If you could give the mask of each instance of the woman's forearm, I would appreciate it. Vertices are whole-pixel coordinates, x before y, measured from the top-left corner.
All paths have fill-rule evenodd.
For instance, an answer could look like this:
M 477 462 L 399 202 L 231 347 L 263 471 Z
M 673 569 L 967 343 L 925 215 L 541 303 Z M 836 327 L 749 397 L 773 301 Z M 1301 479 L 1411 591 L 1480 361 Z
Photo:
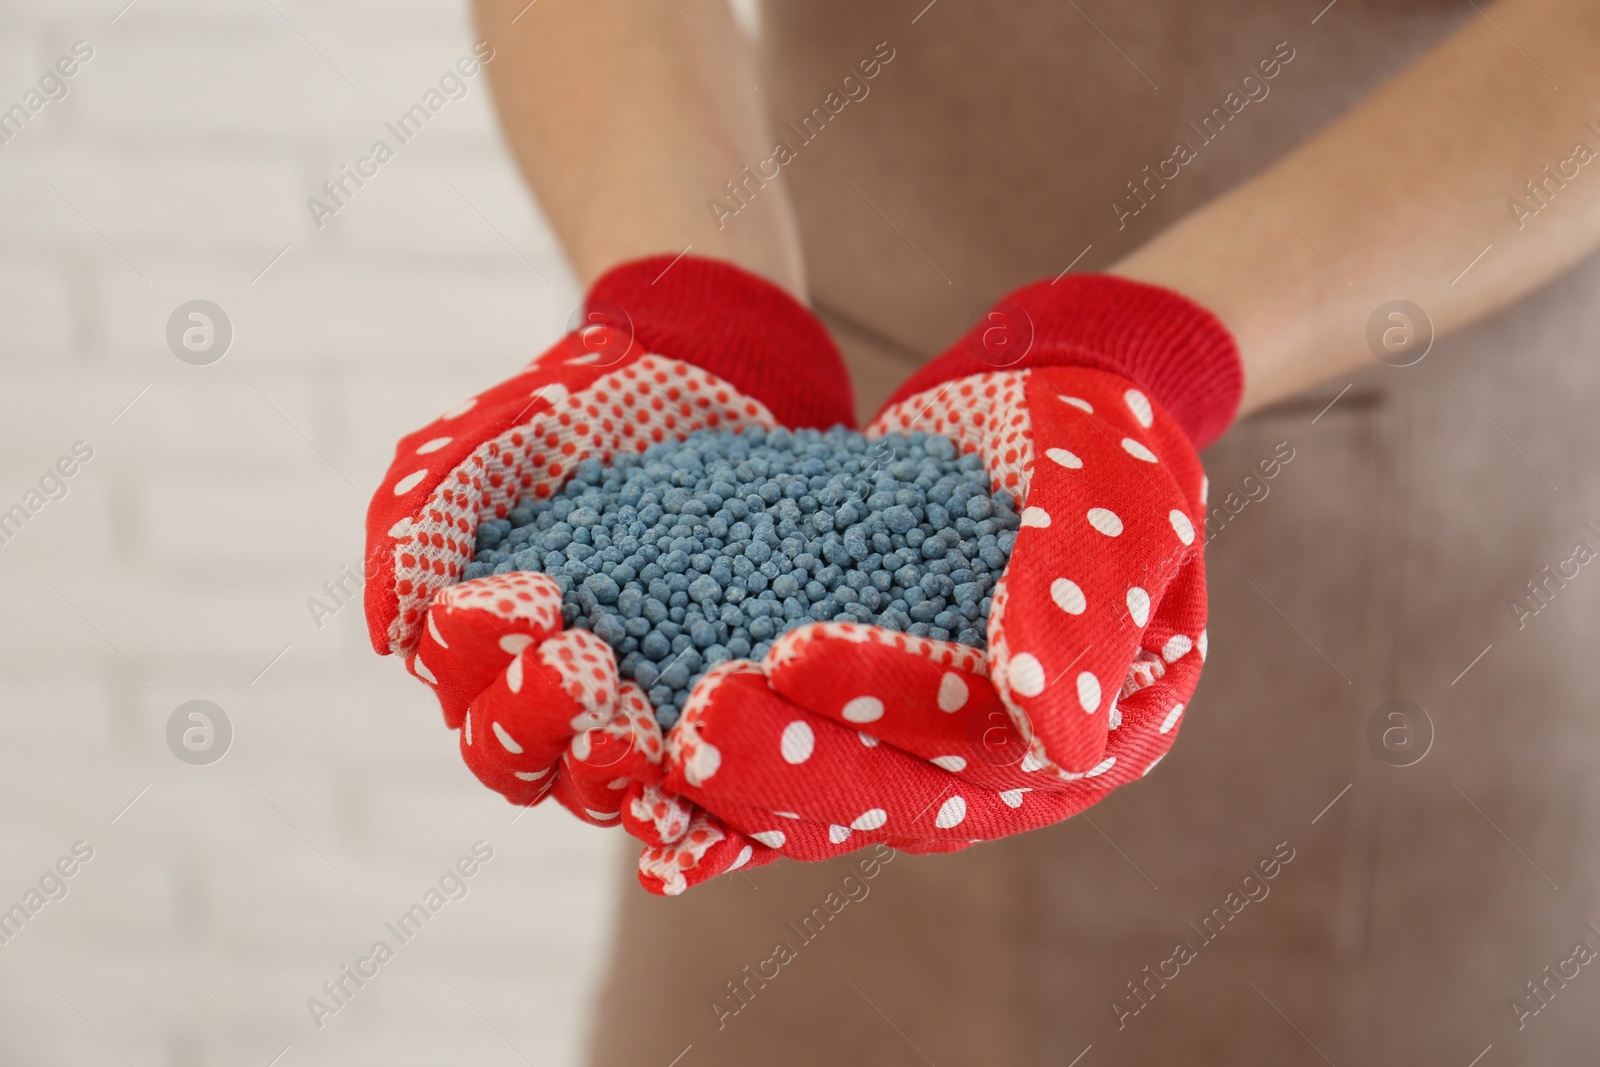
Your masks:
M 677 254 L 692 245 L 694 253 L 733 261 L 804 297 L 804 278 L 793 214 L 781 182 L 768 181 L 737 218 L 718 219 L 706 204 L 729 181 L 740 181 L 742 168 L 771 153 L 754 85 L 744 80 L 754 71 L 726 0 L 537 0 L 475 0 L 478 29 L 497 54 L 490 67 L 497 107 L 511 148 L 584 286 L 614 263 L 652 253 Z
M 1514 301 L 1590 255 L 1600 243 L 1600 6 L 1585 0 L 1504 0 L 1481 13 L 1352 111 L 1266 171 L 1186 218 L 1114 267 L 1112 272 L 1177 289 L 1215 312 L 1237 337 L 1246 368 L 1245 413 L 1373 360 L 1367 341 L 1367 320 L 1381 304 L 1400 298 L 1425 308 L 1437 333 L 1458 327 Z

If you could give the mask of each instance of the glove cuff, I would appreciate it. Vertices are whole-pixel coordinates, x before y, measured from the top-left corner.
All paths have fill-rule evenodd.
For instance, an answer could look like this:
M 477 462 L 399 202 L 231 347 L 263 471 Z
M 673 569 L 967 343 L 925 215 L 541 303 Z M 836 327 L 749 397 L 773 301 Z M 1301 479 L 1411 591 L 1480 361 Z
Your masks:
M 731 264 L 703 257 L 658 255 L 622 263 L 598 278 L 587 295 L 586 308 L 608 318 L 618 308 L 631 320 L 632 336 L 644 350 L 683 360 L 724 379 L 746 395 L 763 403 L 784 426 L 825 429 L 840 424 L 854 426 L 853 399 L 848 375 L 838 349 L 815 315 L 778 286 Z
M 1048 366 L 1083 366 L 1123 376 L 1161 405 L 1185 431 L 1198 451 L 1219 437 L 1233 420 L 1243 388 L 1243 372 L 1235 340 L 1214 314 L 1175 291 L 1110 275 L 1080 274 L 1024 286 L 1000 301 L 959 343 L 923 367 L 894 394 L 889 405 L 953 379 L 1000 370 L 1019 370 Z

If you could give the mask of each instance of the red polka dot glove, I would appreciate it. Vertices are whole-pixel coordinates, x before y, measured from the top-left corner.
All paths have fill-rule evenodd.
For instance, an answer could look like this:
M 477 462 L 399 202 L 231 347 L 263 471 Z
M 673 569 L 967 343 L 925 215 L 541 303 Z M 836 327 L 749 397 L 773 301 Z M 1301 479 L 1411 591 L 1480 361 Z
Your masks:
M 964 340 L 913 378 L 882 411 L 867 433 L 922 430 L 944 434 L 983 457 L 995 489 L 1009 489 L 1021 506 L 1022 527 L 989 615 L 987 652 L 859 624 L 816 623 L 785 634 L 761 663 L 722 663 L 699 682 L 668 739 L 661 780 L 633 790 L 620 816 L 648 843 L 640 874 L 647 887 L 673 893 L 719 872 L 764 863 L 779 855 L 815 861 L 880 841 L 911 852 L 949 851 L 1061 821 L 1148 772 L 1170 747 L 1207 650 L 1202 542 L 1205 479 L 1196 450 L 1224 430 L 1237 405 L 1243 379 L 1233 340 L 1213 316 L 1174 293 L 1110 277 L 1077 277 L 1019 290 Z
M 587 299 L 583 326 L 534 360 L 518 375 L 464 402 L 398 443 L 394 460 L 368 507 L 365 605 L 371 640 L 379 653 L 402 655 L 412 673 L 434 688 L 467 762 L 483 781 L 520 804 L 552 795 L 589 822 L 616 825 L 623 785 L 659 781 L 664 740 L 637 685 L 619 686 L 611 650 L 587 631 L 562 631 L 558 587 L 543 574 L 511 574 L 457 583 L 473 552 L 480 519 L 505 516 L 519 499 L 549 497 L 586 457 L 608 461 L 615 453 L 691 433 L 752 425 L 825 428 L 853 422 L 850 382 L 836 348 L 814 316 L 777 287 L 725 263 L 687 256 L 650 258 L 620 266 L 597 281 Z

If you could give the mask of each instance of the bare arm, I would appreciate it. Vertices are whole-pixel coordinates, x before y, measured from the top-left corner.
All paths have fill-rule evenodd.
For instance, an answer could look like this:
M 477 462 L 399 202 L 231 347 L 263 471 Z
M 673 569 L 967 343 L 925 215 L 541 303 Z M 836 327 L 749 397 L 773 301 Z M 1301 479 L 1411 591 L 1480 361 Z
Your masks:
M 475 0 L 478 30 L 496 51 L 490 70 L 502 123 L 515 155 L 585 286 L 614 263 L 652 253 L 677 254 L 692 244 L 694 253 L 726 259 L 764 276 L 804 298 L 804 275 L 792 210 L 781 182 L 770 183 L 736 221 L 720 226 L 705 201 L 771 149 L 754 86 L 744 79 L 755 70 L 726 0 L 536 0 Z
M 1589 0 L 1503 0 L 1483 12 L 1340 120 L 1253 180 L 1195 212 L 1114 267 L 1112 272 L 1179 290 L 1215 312 L 1236 335 L 1245 361 L 1246 389 L 1241 412 L 1252 411 L 1333 375 L 1366 365 L 1373 357 L 1365 340 L 1367 319 L 1380 304 L 1400 297 L 1424 307 L 1439 332 L 1465 324 L 1518 299 L 1590 255 L 1600 244 L 1600 27 L 1600 7 Z M 1543 208 L 1525 184 L 1546 182 L 1545 166 L 1565 170 L 1564 186 L 1548 181 Z M 1586 166 L 1572 159 L 1579 140 L 1592 150 Z M 1507 203 L 1519 197 L 1537 216 L 1514 213 Z M 1456 281 L 1464 268 L 1491 243 L 1493 249 Z

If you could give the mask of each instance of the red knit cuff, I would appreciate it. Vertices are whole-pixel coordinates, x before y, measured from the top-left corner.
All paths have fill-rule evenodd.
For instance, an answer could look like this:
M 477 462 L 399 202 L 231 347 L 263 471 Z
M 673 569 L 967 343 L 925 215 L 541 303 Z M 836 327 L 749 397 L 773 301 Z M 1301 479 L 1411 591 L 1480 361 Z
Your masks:
M 1084 366 L 1117 374 L 1134 383 L 1173 416 L 1199 450 L 1224 433 L 1236 413 L 1243 387 L 1243 372 L 1234 338 L 1213 314 L 1187 298 L 1170 290 L 1109 275 L 1080 274 L 1024 286 L 1003 299 L 957 344 L 922 368 L 891 397 L 889 405 L 957 378 L 994 371 L 1049 366 Z
M 815 315 L 778 286 L 731 264 L 703 257 L 659 255 L 627 262 L 611 269 L 593 284 L 586 302 L 587 309 L 610 320 L 623 311 L 633 337 L 646 351 L 682 360 L 724 378 L 743 393 L 763 403 L 784 426 L 820 428 L 854 424 L 854 406 L 849 377 L 837 347 Z

